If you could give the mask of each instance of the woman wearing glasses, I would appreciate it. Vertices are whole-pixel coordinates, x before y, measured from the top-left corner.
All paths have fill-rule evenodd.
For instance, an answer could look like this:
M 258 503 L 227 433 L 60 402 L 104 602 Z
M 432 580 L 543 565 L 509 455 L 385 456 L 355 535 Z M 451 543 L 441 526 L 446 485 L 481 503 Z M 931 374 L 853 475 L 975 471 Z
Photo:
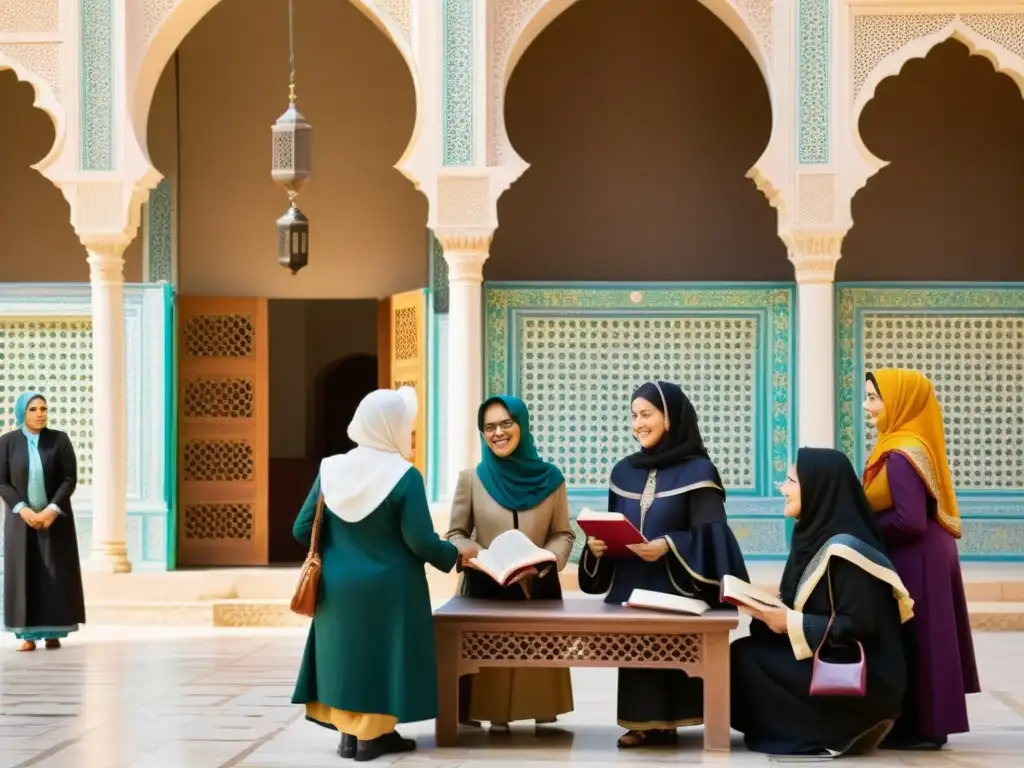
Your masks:
M 469 568 L 463 572 L 458 593 L 472 598 L 517 601 L 532 599 L 560 600 L 562 596 L 558 573 L 568 561 L 575 539 L 570 523 L 565 479 L 557 467 L 540 459 L 530 431 L 528 409 L 520 399 L 505 395 L 487 399 L 478 410 L 478 426 L 483 444 L 483 459 L 477 467 L 461 472 L 454 495 L 447 538 L 454 543 L 471 539 L 486 549 L 497 536 L 514 528 L 523 532 L 533 543 L 555 554 L 556 564 L 505 588 L 484 573 Z M 558 715 L 573 711 L 573 702 L 569 669 L 511 668 L 488 668 L 465 680 L 461 694 L 463 724 L 479 725 L 482 720 L 490 723 L 492 730 L 505 731 L 511 721 L 532 720 L 539 724 L 554 722 Z

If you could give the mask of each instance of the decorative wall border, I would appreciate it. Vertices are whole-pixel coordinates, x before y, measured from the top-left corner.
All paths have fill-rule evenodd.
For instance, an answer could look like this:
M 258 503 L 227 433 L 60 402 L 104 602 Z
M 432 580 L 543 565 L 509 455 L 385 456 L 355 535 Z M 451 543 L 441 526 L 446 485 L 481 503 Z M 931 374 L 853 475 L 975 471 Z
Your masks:
M 174 189 L 170 180 L 164 177 L 150 194 L 146 207 L 144 252 L 144 281 L 150 283 L 165 282 L 177 285 L 177 261 L 176 257 Z
M 474 69 L 474 0 L 442 0 L 444 59 L 442 93 L 443 128 L 442 133 L 442 157 L 444 166 L 469 166 L 474 164 L 474 117 L 473 113 Z
M 798 65 L 797 82 L 798 116 L 798 160 L 800 164 L 827 164 L 830 160 L 830 27 L 831 21 L 830 0 L 798 0 L 798 23 L 797 46 Z
M 80 0 L 80 84 L 82 149 L 80 159 L 80 169 L 87 171 L 109 171 L 115 169 L 114 134 L 114 0 Z
M 170 512 L 166 478 L 166 458 L 173 422 L 166 408 L 167 364 L 166 343 L 170 337 L 166 327 L 170 294 L 162 285 L 125 285 L 125 331 L 127 431 L 127 523 L 129 558 L 137 570 L 166 570 Z M 0 317 L 71 318 L 89 319 L 91 315 L 91 293 L 88 284 L 24 284 L 0 283 Z M 90 487 L 80 487 L 74 497 L 80 546 L 84 557 L 89 555 L 92 525 L 92 495 Z
M 1024 315 L 1024 283 L 986 284 L 915 283 L 907 284 L 843 283 L 836 285 L 836 320 L 837 444 L 851 459 L 856 467 L 862 467 L 866 458 L 864 419 L 860 417 L 861 383 L 864 379 L 862 331 L 865 315 L 902 313 L 909 315 L 942 315 L 966 313 Z M 964 524 L 964 536 L 959 543 L 961 555 L 965 560 L 1024 560 L 1024 489 L 1019 493 L 975 491 L 958 495 Z
M 690 283 L 685 284 L 521 283 L 489 283 L 485 285 L 485 390 L 490 394 L 516 390 L 518 377 L 511 367 L 516 348 L 514 333 L 517 314 L 547 312 L 568 316 L 608 312 L 623 314 L 686 316 L 742 312 L 761 313 L 763 339 L 759 351 L 765 363 L 758 386 L 762 393 L 759 404 L 766 409 L 757 426 L 763 439 L 770 440 L 771 451 L 767 457 L 759 457 L 757 490 L 731 493 L 728 505 L 731 523 L 748 555 L 755 559 L 784 557 L 788 548 L 788 528 L 774 492 L 774 484 L 783 481 L 796 450 L 795 366 L 796 362 L 795 287 L 791 284 L 752 284 Z M 582 506 L 605 505 L 607 496 L 605 489 L 570 488 L 570 503 L 573 519 Z

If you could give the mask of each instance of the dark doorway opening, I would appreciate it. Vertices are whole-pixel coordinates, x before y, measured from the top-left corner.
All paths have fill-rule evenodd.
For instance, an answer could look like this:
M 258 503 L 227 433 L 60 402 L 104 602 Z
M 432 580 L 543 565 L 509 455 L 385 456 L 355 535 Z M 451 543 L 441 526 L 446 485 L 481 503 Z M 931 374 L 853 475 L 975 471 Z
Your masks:
M 271 300 L 269 304 L 270 366 L 270 407 L 269 562 L 275 565 L 300 563 L 307 552 L 292 536 L 292 525 L 316 477 L 321 458 L 352 449 L 346 430 L 361 399 L 378 386 L 377 329 L 377 302 L 372 300 Z

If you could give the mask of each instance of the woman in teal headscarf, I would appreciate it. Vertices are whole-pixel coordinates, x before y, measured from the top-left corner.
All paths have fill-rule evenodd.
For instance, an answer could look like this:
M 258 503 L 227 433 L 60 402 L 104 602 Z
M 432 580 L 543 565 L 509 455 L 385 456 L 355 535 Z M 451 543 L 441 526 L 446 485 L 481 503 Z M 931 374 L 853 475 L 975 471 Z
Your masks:
M 475 598 L 495 600 L 562 599 L 558 573 L 567 564 L 575 539 L 570 523 L 565 479 L 558 468 L 540 458 L 530 431 L 527 405 L 515 397 L 504 395 L 487 399 L 478 410 L 478 425 L 483 445 L 481 463 L 460 473 L 452 504 L 450 527 L 446 537 L 453 542 L 473 538 L 484 549 L 499 535 L 511 529 L 519 529 L 537 545 L 555 554 L 557 564 L 505 588 L 480 571 L 466 569 L 460 581 L 459 594 Z M 489 720 L 492 730 L 505 730 L 512 721 L 533 719 L 539 724 L 554 722 L 558 715 L 573 711 L 572 693 L 569 669 L 488 668 L 467 679 L 461 690 L 462 722 L 475 725 Z
M 84 596 L 71 498 L 77 484 L 77 461 L 67 433 L 48 428 L 48 403 L 39 392 L 26 392 L 19 397 L 15 406 L 16 429 L 0 437 L 0 495 L 9 510 L 4 516 L 4 628 L 22 640 L 21 651 L 33 651 L 38 641 L 44 641 L 48 649 L 60 648 L 60 641 L 85 621 Z

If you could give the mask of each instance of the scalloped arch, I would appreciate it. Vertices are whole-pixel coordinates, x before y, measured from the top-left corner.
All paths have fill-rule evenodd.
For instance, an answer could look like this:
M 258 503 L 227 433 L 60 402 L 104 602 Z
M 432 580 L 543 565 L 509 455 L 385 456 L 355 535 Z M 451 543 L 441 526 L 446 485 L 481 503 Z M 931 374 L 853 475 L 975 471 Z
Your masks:
M 147 135 L 149 113 L 159 79 L 167 63 L 189 33 L 212 8 L 225 0 L 171 0 L 173 6 L 163 18 L 144 44 L 129 102 L 129 112 L 138 145 L 148 160 Z M 413 50 L 403 30 L 395 19 L 380 10 L 375 0 L 337 0 L 354 5 L 388 38 L 402 56 L 412 77 L 416 105 L 414 127 L 407 147 L 397 165 L 402 165 L 416 143 L 421 127 L 421 88 Z
M 54 124 L 55 134 L 54 141 L 46 155 L 31 167 L 46 176 L 46 170 L 52 166 L 63 150 L 66 139 L 67 119 L 66 112 L 57 99 L 49 83 L 12 57 L 0 51 L 0 70 L 8 69 L 14 72 L 19 81 L 27 83 L 33 87 L 35 98 L 32 106 L 46 113 Z
M 861 138 L 859 123 L 862 111 L 873 98 L 880 83 L 887 78 L 898 76 L 910 60 L 925 58 L 934 47 L 950 39 L 956 40 L 966 46 L 971 54 L 984 57 L 992 64 L 996 72 L 1009 76 L 1016 84 L 1024 98 L 1024 58 L 1008 50 L 1003 46 L 983 36 L 965 24 L 961 17 L 957 16 L 952 22 L 940 30 L 918 38 L 904 45 L 881 60 L 868 74 L 854 100 L 851 112 L 851 128 L 854 144 L 872 170 L 864 180 L 888 164 L 868 149 Z

